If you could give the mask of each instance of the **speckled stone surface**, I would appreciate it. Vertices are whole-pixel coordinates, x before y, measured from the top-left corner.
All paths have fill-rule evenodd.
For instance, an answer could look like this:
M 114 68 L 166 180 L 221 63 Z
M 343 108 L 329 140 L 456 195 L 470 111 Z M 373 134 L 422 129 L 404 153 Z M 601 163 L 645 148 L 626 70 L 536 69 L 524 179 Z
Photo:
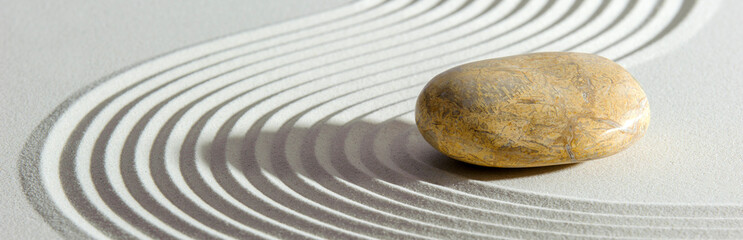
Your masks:
M 425 140 L 447 156 L 462 161 L 483 166 L 502 167 L 533 167 L 574 163 L 608 156 L 622 151 L 644 135 L 649 123 L 650 115 L 649 105 L 645 94 L 638 82 L 622 67 L 610 60 L 596 55 L 580 53 L 535 53 L 474 62 L 455 67 L 436 76 L 427 84 L 419 96 L 416 105 L 416 123 Z

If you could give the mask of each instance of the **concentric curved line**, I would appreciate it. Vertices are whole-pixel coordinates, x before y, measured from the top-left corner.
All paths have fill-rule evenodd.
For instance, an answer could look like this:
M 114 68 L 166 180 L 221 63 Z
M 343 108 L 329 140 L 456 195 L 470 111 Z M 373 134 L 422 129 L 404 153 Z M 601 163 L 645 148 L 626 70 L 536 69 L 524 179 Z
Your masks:
M 127 142 L 128 142 L 128 141 L 127 140 Z M 126 171 L 125 170 L 125 172 L 126 172 Z
M 156 146 L 157 146 L 157 145 L 156 144 Z
M 21 175 L 28 198 L 53 227 L 67 237 L 168 238 L 439 238 L 568 237 L 572 238 L 617 237 L 721 237 L 742 236 L 743 210 L 742 206 L 689 206 L 609 202 L 553 196 L 474 181 L 424 159 L 410 124 L 412 100 L 430 75 L 461 62 L 543 49 L 591 49 L 603 51 L 619 60 L 645 52 L 684 23 L 699 17 L 702 6 L 690 1 L 680 3 L 620 1 L 585 2 L 579 1 L 415 1 L 361 2 L 329 12 L 212 41 L 157 58 L 93 86 L 63 103 L 32 135 L 21 157 Z
M 151 155 L 155 156 L 159 155 L 161 154 L 159 154 L 155 152 L 154 151 Z M 163 169 L 162 166 L 158 165 L 157 168 L 158 166 L 161 170 Z M 193 206 L 191 207 L 190 208 L 194 208 L 198 209 L 197 207 Z M 172 185 L 172 183 L 165 182 L 167 183 L 165 184 L 170 184 Z M 169 197 L 172 198 L 179 198 L 177 197 Z M 156 146 L 158 146 L 157 142 L 155 145 Z M 171 187 L 171 186 L 169 186 L 165 188 Z M 188 209 L 189 207 L 184 207 Z M 157 158 L 155 157 L 150 157 L 153 158 Z M 157 172 L 157 170 L 154 171 Z M 146 122 L 141 122 L 144 123 Z
M 337 159 L 337 158 L 336 157 L 336 159 Z
M 665 27 L 657 34 L 647 41 L 641 46 L 624 55 L 617 58 L 617 60 L 621 60 L 637 52 L 642 50 L 651 45 L 659 41 L 662 37 L 667 35 L 673 30 L 678 27 L 678 26 L 686 15 L 688 15 L 693 8 L 697 1 L 684 1 L 680 7 L 678 11 L 679 13 L 675 15 Z
M 69 234 L 76 237 L 81 237 L 85 236 L 77 228 L 60 218 L 62 216 L 51 201 L 43 194 L 39 194 L 37 189 L 34 186 L 24 185 L 28 196 L 33 199 L 38 199 L 38 202 L 31 202 L 36 204 L 35 207 L 40 212 L 49 212 L 52 216 L 51 220 L 55 220 L 52 225 L 59 231 Z M 32 179 L 29 181 L 23 183 L 38 182 L 44 181 L 40 175 L 37 175 L 37 172 L 21 168 L 21 177 L 27 179 Z M 39 163 L 36 156 L 40 156 L 42 150 L 24 150 L 23 157 L 31 156 L 33 161 L 29 166 L 38 169 Z M 190 52 L 181 51 L 170 55 L 171 58 L 178 59 L 181 55 L 194 54 L 200 54 L 200 46 L 189 48 Z M 138 74 L 137 70 L 143 70 L 141 68 L 135 68 L 127 72 L 124 72 L 117 76 L 117 78 L 123 78 L 131 75 Z M 326 18 L 320 14 L 303 20 L 309 20 L 304 23 L 314 24 L 315 20 Z M 84 89 L 79 93 L 75 94 L 72 98 L 77 98 L 84 97 L 83 93 L 88 91 L 100 84 L 95 84 L 88 89 Z M 42 144 L 39 139 L 31 138 L 38 141 L 29 141 L 28 145 L 41 147 Z M 347 11 L 354 8 L 354 7 L 349 7 L 335 10 L 347 14 L 353 14 L 353 11 Z M 221 39 L 221 43 L 229 46 L 234 40 L 232 38 Z M 359 6 L 354 6 L 360 10 L 365 10 L 361 7 L 369 7 L 375 5 L 364 3 Z M 50 116 L 60 117 L 63 112 L 55 110 L 55 113 Z M 163 64 L 167 61 L 155 61 L 150 62 L 150 64 Z M 66 102 L 61 106 L 69 107 L 72 103 L 71 100 Z M 287 26 L 280 29 L 285 29 L 290 32 L 294 27 Z M 328 16 L 338 15 L 332 12 L 328 12 Z M 125 88 L 124 91 L 129 90 L 138 85 Z M 169 69 L 165 69 L 156 74 L 165 72 Z M 286 24 L 296 23 L 302 21 L 294 21 Z M 38 132 L 36 133 L 46 135 L 46 132 Z M 262 28 L 255 32 L 261 33 Z M 77 224 L 85 223 L 85 221 L 81 221 Z M 212 52 L 207 51 L 210 55 Z M 168 60 L 166 59 L 157 59 L 160 60 Z M 103 103 L 110 101 L 111 100 L 107 100 Z M 243 37 L 237 36 L 233 38 Z M 110 81 L 101 83 L 109 83 Z M 70 209 L 62 209 L 65 210 L 72 210 Z M 207 49 L 209 46 L 205 46 Z M 96 236 L 97 234 L 92 235 Z
M 369 156 L 369 154 L 366 155 Z M 370 138 L 365 138 L 368 139 Z M 375 154 L 375 156 L 376 156 L 376 155 Z
M 603 52 L 619 43 L 624 41 L 635 35 L 637 33 L 646 25 L 637 23 L 647 23 L 656 16 L 658 12 L 664 5 L 665 1 L 656 1 L 652 3 L 647 2 L 640 2 L 640 4 L 653 4 L 652 7 L 643 7 L 642 5 L 634 9 L 629 13 L 627 18 L 622 19 L 617 28 L 611 29 L 607 36 L 613 36 L 609 34 L 615 33 L 613 35 L 618 37 L 601 48 L 593 51 L 599 53 Z M 633 26 L 632 28 L 620 27 L 624 24 L 629 26 Z

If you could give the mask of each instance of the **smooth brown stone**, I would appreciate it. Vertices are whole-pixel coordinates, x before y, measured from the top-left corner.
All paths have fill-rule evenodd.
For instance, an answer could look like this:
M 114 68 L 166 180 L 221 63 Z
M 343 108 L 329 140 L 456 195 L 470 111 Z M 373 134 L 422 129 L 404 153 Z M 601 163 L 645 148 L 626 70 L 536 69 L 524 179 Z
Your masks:
M 535 53 L 474 62 L 455 67 L 436 76 L 425 86 L 418 98 L 416 106 L 416 123 L 425 140 L 441 152 L 452 158 L 477 165 L 497 167 L 532 167 L 574 163 L 608 156 L 622 151 L 644 135 L 649 123 L 650 113 L 648 101 L 640 85 L 624 68 L 610 60 L 596 55 L 580 53 Z

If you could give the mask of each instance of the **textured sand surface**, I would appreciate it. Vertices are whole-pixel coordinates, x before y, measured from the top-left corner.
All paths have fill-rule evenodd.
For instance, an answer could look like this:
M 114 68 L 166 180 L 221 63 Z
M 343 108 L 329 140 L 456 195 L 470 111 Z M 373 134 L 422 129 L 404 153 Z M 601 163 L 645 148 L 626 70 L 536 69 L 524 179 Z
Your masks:
M 740 2 L 648 1 L 505 1 L 366 1 L 332 4 L 314 8 L 297 3 L 273 7 L 256 3 L 153 5 L 98 5 L 74 1 L 62 6 L 17 2 L 2 10 L 2 44 L 2 145 L 2 230 L 21 238 L 67 237 L 72 238 L 352 238 L 593 238 L 597 237 L 706 238 L 741 238 L 743 234 L 743 148 L 743 117 L 739 57 L 743 54 L 742 31 L 730 23 L 740 22 Z M 643 86 L 653 108 L 653 124 L 634 147 L 605 159 L 563 167 L 496 170 L 458 163 L 437 152 L 424 141 L 413 124 L 415 100 L 423 85 L 434 75 L 461 63 L 537 51 L 573 51 L 594 53 L 614 60 L 628 69 Z

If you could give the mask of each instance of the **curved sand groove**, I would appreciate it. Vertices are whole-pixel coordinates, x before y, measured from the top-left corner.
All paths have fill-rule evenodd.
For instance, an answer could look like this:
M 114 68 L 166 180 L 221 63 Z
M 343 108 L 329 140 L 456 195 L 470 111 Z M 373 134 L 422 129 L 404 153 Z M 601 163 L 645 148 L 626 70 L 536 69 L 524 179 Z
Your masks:
M 68 237 L 167 238 L 465 238 L 540 237 L 544 238 L 643 237 L 666 238 L 693 236 L 717 238 L 743 235 L 743 209 L 739 206 L 688 206 L 605 202 L 561 197 L 484 183 L 487 179 L 471 179 L 478 170 L 443 159 L 422 142 L 411 124 L 413 100 L 430 76 L 457 63 L 525 52 L 586 49 L 614 59 L 639 59 L 668 35 L 681 24 L 700 19 L 705 7 L 692 1 L 395 1 L 387 2 L 359 2 L 324 13 L 215 40 L 159 57 L 93 86 L 63 103 L 31 137 L 21 158 L 21 173 L 29 199 L 53 227 Z M 525 174 L 564 170 L 552 167 Z

